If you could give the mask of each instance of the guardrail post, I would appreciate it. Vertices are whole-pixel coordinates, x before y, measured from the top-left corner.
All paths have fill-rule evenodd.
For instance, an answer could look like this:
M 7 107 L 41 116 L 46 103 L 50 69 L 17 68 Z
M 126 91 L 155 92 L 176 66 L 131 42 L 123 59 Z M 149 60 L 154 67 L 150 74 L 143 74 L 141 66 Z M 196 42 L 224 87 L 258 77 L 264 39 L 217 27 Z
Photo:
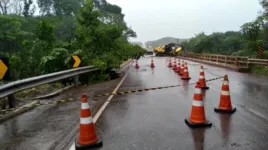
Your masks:
M 12 94 L 8 96 L 8 102 L 9 108 L 15 108 L 16 106 L 16 100 L 13 94 Z
M 235 57 L 235 65 L 238 66 L 238 59 L 239 58 Z
M 79 78 L 77 74 L 75 77 L 74 75 L 74 81 L 75 87 L 78 87 L 79 82 Z
M 218 63 L 219 56 L 217 54 L 216 63 Z
M 11 95 L 9 95 L 7 96 L 8 104 L 9 108 L 15 108 L 16 106 L 16 99 L 12 93 Z M 3 107 L 5 110 L 6 104 L 4 101 Z M 4 81 L 3 83 L 5 84 L 7 82 Z
M 227 56 L 225 56 L 225 66 L 227 63 Z
M 246 66 L 248 69 L 249 65 L 249 57 L 247 57 L 247 61 Z

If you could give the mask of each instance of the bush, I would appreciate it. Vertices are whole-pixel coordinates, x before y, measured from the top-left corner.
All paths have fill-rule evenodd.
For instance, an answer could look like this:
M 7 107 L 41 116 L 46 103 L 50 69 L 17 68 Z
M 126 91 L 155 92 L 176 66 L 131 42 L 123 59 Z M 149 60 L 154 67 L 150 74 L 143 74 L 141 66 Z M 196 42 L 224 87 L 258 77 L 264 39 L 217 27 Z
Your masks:
M 254 65 L 252 68 L 252 73 L 256 74 L 263 75 L 267 76 L 268 74 L 268 66 L 260 66 Z

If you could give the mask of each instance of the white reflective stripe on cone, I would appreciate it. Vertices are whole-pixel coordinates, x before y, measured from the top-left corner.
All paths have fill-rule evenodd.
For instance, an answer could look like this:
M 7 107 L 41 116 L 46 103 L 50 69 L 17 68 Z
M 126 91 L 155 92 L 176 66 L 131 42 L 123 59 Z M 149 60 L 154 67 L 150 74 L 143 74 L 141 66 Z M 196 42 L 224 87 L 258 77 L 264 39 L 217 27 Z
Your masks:
M 93 121 L 91 115 L 90 117 L 82 118 L 80 118 L 80 124 L 91 124 Z
M 201 89 L 202 88 L 196 88 L 195 90 L 195 94 L 202 94 Z
M 81 109 L 89 109 L 89 104 L 87 103 L 82 103 L 81 105 Z
M 228 91 L 221 91 L 221 95 L 228 96 L 230 95 L 230 92 Z
M 204 72 L 204 70 L 202 69 L 200 69 L 200 72 Z
M 204 79 L 204 76 L 200 76 L 199 79 Z
M 203 101 L 199 101 L 194 100 L 193 99 L 192 106 L 196 106 L 199 107 L 204 106 L 204 105 Z
M 187 68 L 186 70 L 185 68 L 184 72 L 188 72 Z
M 229 85 L 229 82 L 228 81 L 224 81 L 223 84 L 224 85 Z

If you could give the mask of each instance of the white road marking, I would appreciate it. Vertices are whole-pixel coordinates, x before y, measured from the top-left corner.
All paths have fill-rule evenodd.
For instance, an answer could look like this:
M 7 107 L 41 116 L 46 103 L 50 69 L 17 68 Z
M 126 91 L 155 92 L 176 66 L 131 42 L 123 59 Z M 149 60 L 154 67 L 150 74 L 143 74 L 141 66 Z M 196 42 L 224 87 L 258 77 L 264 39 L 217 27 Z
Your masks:
M 114 95 L 110 95 L 106 101 L 99 110 L 93 118 L 94 124 L 96 122 L 102 113 L 110 102 Z M 126 73 L 126 74 L 117 86 L 112 93 L 116 93 L 119 88 L 122 84 L 129 73 Z
M 101 115 L 105 109 L 112 99 L 114 95 L 110 95 L 103 105 L 102 106 L 98 111 L 94 117 L 93 118 L 93 122 L 96 123 L 98 119 Z M 116 93 L 117 91 L 124 81 L 129 73 L 128 71 L 125 75 L 114 90 L 113 93 Z M 75 143 L 73 143 L 69 150 L 76 150 L 75 147 Z

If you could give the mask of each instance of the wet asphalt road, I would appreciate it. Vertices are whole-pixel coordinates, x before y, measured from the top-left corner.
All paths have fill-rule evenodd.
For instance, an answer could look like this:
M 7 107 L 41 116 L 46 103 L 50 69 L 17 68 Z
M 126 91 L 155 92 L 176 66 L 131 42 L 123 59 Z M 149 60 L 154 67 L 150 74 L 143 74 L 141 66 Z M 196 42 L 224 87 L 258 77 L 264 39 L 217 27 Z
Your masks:
M 90 86 L 84 87 L 84 86 L 66 91 L 57 97 L 53 98 L 55 100 L 66 100 L 70 98 L 74 99 L 73 101 L 61 104 L 53 105 L 47 105 L 38 107 L 25 113 L 10 119 L 0 124 L 0 150 L 38 150 L 57 149 L 58 144 L 63 144 L 63 139 L 67 137 L 70 133 L 74 131 L 76 126 L 79 125 L 79 121 L 80 117 L 79 115 L 80 109 L 80 98 L 81 94 L 88 93 L 88 96 L 103 92 L 111 92 L 116 86 L 121 79 L 118 79 Z M 106 97 L 97 98 L 89 99 L 89 104 L 92 109 L 93 114 L 98 109 L 94 109 L 103 103 L 100 103 L 104 101 L 108 98 Z M 40 101 L 45 104 L 47 101 L 51 101 L 51 99 L 47 99 Z
M 120 96 L 115 96 L 97 122 L 96 127 L 99 135 L 103 140 L 104 145 L 101 150 L 121 150 L 125 149 L 138 150 L 208 150 L 212 149 L 235 150 L 263 150 L 268 149 L 268 131 L 268 78 L 235 72 L 228 70 L 210 66 L 204 64 L 206 80 L 227 74 L 229 76 L 231 97 L 233 106 L 238 110 L 232 115 L 222 115 L 214 112 L 214 107 L 218 105 L 219 101 L 222 79 L 212 81 L 208 83 L 209 88 L 204 94 L 206 117 L 213 124 L 211 128 L 190 129 L 184 122 L 185 118 L 189 117 L 191 108 L 194 89 L 194 85 L 186 85 L 179 87 L 137 93 Z M 136 71 L 133 67 L 129 69 L 130 73 L 119 90 L 123 91 L 132 89 L 145 88 L 181 84 L 186 84 L 187 82 L 181 80 L 179 76 L 168 67 L 168 57 L 160 57 L 155 59 L 156 68 L 152 70 L 149 66 L 150 59 L 142 57 L 139 61 L 140 68 Z M 190 75 L 192 78 L 188 83 L 193 83 L 197 81 L 200 67 L 197 63 L 187 61 Z

